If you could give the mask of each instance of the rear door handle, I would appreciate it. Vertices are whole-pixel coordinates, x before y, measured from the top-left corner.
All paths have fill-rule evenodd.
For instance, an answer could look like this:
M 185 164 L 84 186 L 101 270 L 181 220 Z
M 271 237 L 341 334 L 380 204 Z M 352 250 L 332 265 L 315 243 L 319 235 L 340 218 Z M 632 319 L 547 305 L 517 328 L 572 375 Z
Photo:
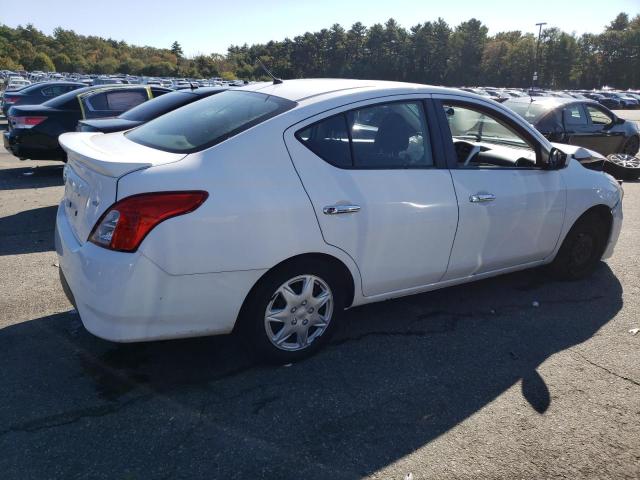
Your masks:
M 325 206 L 323 209 L 323 213 L 327 215 L 346 214 L 351 213 L 355 213 L 359 211 L 361 207 L 357 205 L 332 205 L 330 206 Z
M 472 203 L 484 203 L 494 201 L 496 198 L 494 194 L 486 193 L 478 193 L 469 197 L 469 201 Z

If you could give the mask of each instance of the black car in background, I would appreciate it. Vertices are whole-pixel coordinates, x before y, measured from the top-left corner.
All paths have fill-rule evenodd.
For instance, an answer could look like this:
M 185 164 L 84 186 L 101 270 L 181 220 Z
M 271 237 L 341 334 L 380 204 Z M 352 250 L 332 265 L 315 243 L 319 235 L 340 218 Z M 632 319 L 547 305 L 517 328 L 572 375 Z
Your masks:
M 615 154 L 637 155 L 640 145 L 640 132 L 634 122 L 624 120 L 596 101 L 551 97 L 537 97 L 533 98 L 511 98 L 503 104 L 520 115 L 551 141 L 584 147 L 597 152 L 604 156 L 614 155 L 612 158 L 618 158 Z M 640 166 L 633 162 L 625 165 L 605 165 L 605 169 L 619 177 L 636 178 L 640 175 Z
M 16 105 L 27 105 L 40 104 L 51 99 L 74 90 L 85 87 L 82 83 L 63 81 L 49 81 L 30 85 L 16 91 L 5 92 L 3 99 L 2 113 L 6 116 L 9 108 Z
M 639 103 L 636 99 L 632 98 L 620 93 L 615 92 L 611 92 L 601 91 L 602 92 L 597 92 L 607 98 L 617 100 L 620 104 L 620 108 L 627 109 L 631 109 L 638 108 Z
M 77 122 L 82 120 L 117 116 L 134 107 L 153 98 L 172 91 L 163 87 L 132 85 L 108 85 L 110 86 L 84 87 L 59 96 L 40 105 L 12 106 L 8 112 L 8 131 L 4 132 L 4 147 L 21 159 L 34 159 L 65 160 L 66 156 L 58 142 L 59 134 L 76 130 Z
M 592 100 L 596 101 L 602 105 L 610 109 L 620 109 L 622 105 L 619 99 L 614 98 L 610 98 L 598 93 L 590 92 L 584 92 L 581 94 Z
M 79 120 L 76 130 L 84 132 L 100 132 L 107 133 L 126 130 L 136 127 L 168 112 L 176 109 L 200 99 L 208 97 L 226 90 L 226 88 L 218 87 L 202 87 L 189 90 L 182 90 L 171 92 L 137 106 L 117 117 L 111 118 Z

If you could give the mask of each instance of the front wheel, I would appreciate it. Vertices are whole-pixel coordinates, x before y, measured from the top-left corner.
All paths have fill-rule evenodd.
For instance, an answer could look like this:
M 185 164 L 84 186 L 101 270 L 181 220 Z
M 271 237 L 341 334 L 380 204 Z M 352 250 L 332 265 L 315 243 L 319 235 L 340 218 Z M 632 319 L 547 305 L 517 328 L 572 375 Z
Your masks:
M 266 360 L 284 363 L 300 360 L 314 353 L 328 341 L 345 306 L 343 282 L 327 263 L 311 259 L 297 262 L 275 270 L 264 276 L 250 293 L 241 312 L 241 326 L 240 333 L 245 336 L 253 350 Z
M 606 246 L 608 227 L 603 216 L 596 213 L 590 213 L 578 219 L 567 235 L 553 262 L 548 266 L 551 273 L 558 278 L 566 280 L 575 280 L 583 278 L 591 274 L 600 260 Z
M 629 180 L 636 180 L 640 175 L 640 158 L 624 153 L 617 154 L 612 154 L 607 157 L 604 170 L 618 179 Z

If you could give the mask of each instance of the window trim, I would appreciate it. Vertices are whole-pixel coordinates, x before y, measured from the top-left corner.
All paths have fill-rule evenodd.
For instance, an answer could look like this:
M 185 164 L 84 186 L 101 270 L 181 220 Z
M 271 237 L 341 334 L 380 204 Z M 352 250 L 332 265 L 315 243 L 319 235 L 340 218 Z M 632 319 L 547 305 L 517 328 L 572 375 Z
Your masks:
M 434 148 L 435 142 L 439 142 L 439 135 L 436 135 L 430 121 L 431 119 L 429 114 L 428 101 L 423 95 L 418 98 L 409 98 L 389 100 L 385 100 L 378 102 L 369 103 L 337 112 L 323 117 L 311 123 L 305 125 L 295 130 L 294 136 L 300 144 L 323 161 L 335 168 L 343 170 L 376 170 L 380 171 L 393 170 L 429 170 L 442 168 L 437 159 L 436 152 Z M 354 153 L 352 136 L 347 115 L 352 112 L 364 109 L 399 103 L 412 103 L 419 104 L 422 111 L 424 123 L 427 129 L 429 137 L 429 148 L 433 164 L 428 166 L 420 165 L 399 166 L 395 167 L 358 166 L 354 165 Z M 338 165 L 315 152 L 301 139 L 300 135 L 303 131 L 313 127 L 318 124 L 338 116 L 342 116 L 346 128 L 349 141 L 349 147 L 351 166 L 347 167 Z
M 525 129 L 499 110 L 471 99 L 464 99 L 456 96 L 449 99 L 442 96 L 432 98 L 441 127 L 441 140 L 446 152 L 448 164 L 448 168 L 452 170 L 548 170 L 542 162 L 545 150 L 540 142 Z M 526 139 L 533 148 L 536 155 L 536 165 L 531 167 L 521 166 L 469 166 L 459 165 L 453 142 L 452 136 L 443 106 L 444 102 L 451 104 L 476 110 L 483 113 L 496 117 L 505 123 L 517 133 Z

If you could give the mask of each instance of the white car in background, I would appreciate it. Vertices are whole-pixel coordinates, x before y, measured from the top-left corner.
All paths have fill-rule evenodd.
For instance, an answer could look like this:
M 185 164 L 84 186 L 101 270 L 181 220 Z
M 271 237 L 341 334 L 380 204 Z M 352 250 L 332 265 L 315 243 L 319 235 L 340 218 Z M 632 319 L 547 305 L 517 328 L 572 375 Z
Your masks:
M 339 80 L 294 80 L 278 84 L 262 83 L 228 91 L 190 104 L 123 134 L 67 133 L 59 138 L 69 157 L 65 170 L 65 194 L 57 212 L 56 243 L 63 286 L 89 332 L 119 343 L 241 332 L 264 356 L 284 362 L 301 358 L 324 345 L 345 308 L 444 287 L 545 264 L 563 278 L 579 278 L 591 272 L 600 259 L 610 256 L 619 235 L 622 218 L 622 189 L 610 175 L 584 168 L 571 155 L 590 152 L 569 146 L 565 155 L 515 113 L 488 99 L 458 90 L 392 82 Z
M 11 77 L 8 82 L 6 89 L 6 91 L 15 91 L 25 87 L 29 85 L 31 85 L 32 82 L 23 78 Z

